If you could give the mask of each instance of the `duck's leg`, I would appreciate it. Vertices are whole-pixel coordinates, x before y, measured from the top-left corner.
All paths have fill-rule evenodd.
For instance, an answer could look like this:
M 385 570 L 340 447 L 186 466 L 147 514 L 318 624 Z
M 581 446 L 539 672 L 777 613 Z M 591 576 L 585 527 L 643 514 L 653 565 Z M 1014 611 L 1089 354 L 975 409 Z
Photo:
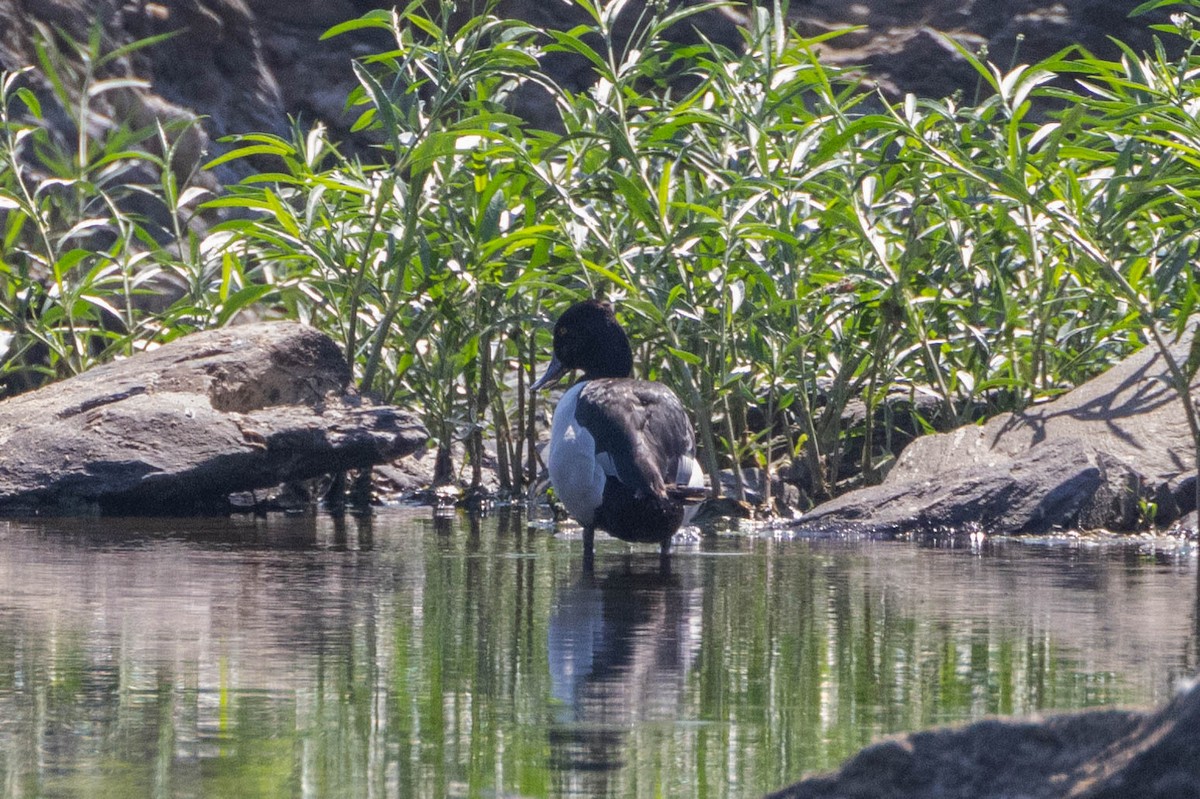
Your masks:
M 594 527 L 590 526 L 585 526 L 583 530 L 583 568 L 585 573 L 592 573 L 594 565 Z
M 671 539 L 668 538 L 660 544 L 660 572 L 667 575 L 670 571 L 670 547 Z

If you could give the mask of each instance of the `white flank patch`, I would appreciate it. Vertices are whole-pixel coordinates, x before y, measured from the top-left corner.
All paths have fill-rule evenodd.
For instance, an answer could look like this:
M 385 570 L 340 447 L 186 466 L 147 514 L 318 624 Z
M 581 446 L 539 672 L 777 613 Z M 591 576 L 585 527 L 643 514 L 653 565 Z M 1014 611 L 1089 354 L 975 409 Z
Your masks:
M 705 485 L 703 472 L 696 460 L 689 456 L 684 456 L 680 460 L 676 479 L 677 483 L 693 488 L 703 488 Z M 699 504 L 685 505 L 683 524 L 688 525 L 699 509 Z
M 605 478 L 604 470 L 596 458 L 594 438 L 575 418 L 576 405 L 584 383 L 579 383 L 564 394 L 554 412 L 547 465 L 551 482 L 560 501 L 580 524 L 590 526 L 593 522 L 596 510 L 602 501 Z

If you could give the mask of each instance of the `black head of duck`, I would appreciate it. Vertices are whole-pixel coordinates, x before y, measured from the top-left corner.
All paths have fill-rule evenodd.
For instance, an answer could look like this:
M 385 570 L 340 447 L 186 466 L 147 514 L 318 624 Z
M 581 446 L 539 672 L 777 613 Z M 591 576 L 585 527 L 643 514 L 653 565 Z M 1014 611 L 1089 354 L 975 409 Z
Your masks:
M 632 350 L 627 336 L 615 317 L 611 303 L 593 298 L 571 306 L 560 316 L 554 327 L 552 359 L 544 374 L 531 388 L 536 390 L 552 385 L 568 372 L 577 369 L 583 371 L 583 379 L 604 378 L 626 378 L 631 375 L 633 366 Z

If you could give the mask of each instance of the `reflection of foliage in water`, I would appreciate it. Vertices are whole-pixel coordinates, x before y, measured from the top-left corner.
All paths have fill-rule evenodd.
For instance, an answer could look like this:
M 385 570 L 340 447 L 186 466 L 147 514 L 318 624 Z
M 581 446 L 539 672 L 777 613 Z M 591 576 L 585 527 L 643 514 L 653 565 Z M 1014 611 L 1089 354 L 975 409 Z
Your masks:
M 477 526 L 406 516 L 340 532 L 327 520 L 273 521 L 192 544 L 158 536 L 119 546 L 27 526 L 0 528 L 0 781 L 10 796 L 436 796 L 502 793 L 536 796 L 567 794 L 757 796 L 814 769 L 829 768 L 880 734 L 1003 713 L 1152 701 L 1169 693 L 1171 677 L 1195 666 L 1176 603 L 1193 582 L 1193 563 L 1129 563 L 1104 552 L 1039 559 L 1031 555 L 948 553 L 906 546 L 727 539 L 680 550 L 671 582 L 644 580 L 657 558 L 600 542 L 596 612 L 610 613 L 608 648 L 619 651 L 604 676 L 644 682 L 610 691 L 600 679 L 587 689 L 589 703 L 677 690 L 653 708 L 627 707 L 591 728 L 586 711 L 572 722 L 614 756 L 616 768 L 564 770 L 553 729 L 564 718 L 562 702 L 553 699 L 547 648 L 550 620 L 563 597 L 579 585 L 577 542 L 558 540 L 513 519 L 490 519 Z M 610 617 L 640 598 L 648 607 L 627 625 Z M 673 664 L 683 664 L 677 678 L 662 679 Z M 1124 630 L 1118 609 L 1139 629 Z

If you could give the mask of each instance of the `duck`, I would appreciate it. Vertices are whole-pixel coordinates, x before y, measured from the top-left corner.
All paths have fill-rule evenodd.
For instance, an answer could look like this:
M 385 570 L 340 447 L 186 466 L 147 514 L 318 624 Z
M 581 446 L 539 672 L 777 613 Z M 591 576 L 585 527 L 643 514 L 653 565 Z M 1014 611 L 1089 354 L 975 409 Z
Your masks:
M 706 493 L 703 473 L 695 457 L 695 438 L 686 409 L 673 391 L 662 383 L 632 378 L 633 360 L 630 340 L 616 318 L 610 301 L 590 299 L 571 305 L 554 324 L 552 357 L 542 376 L 531 387 L 532 392 L 550 388 L 571 371 L 580 370 L 582 377 L 562 394 L 553 413 L 546 465 L 556 497 L 583 529 L 583 557 L 585 571 L 592 568 L 596 529 L 627 542 L 659 544 L 662 566 L 667 567 L 671 540 L 678 529 L 692 518 Z

